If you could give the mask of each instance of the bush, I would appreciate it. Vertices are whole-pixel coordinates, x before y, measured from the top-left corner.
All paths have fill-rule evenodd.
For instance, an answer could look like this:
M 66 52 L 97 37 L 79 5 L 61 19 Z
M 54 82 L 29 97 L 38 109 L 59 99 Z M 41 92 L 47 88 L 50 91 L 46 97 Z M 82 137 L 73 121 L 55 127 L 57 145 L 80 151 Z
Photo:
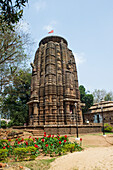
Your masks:
M 1 126 L 2 128 L 6 128 L 7 126 L 7 125 L 6 121 L 2 120 L 1 122 Z
M 112 127 L 107 123 L 105 124 L 104 125 L 105 129 L 103 129 L 107 132 L 111 132 L 112 131 Z
M 13 126 L 13 121 L 12 120 L 8 122 L 7 127 L 9 128 Z
M 8 154 L 8 150 L 6 149 L 0 149 L 0 161 L 6 160 Z
M 9 140 L 3 139 L 1 139 L 0 142 L 0 148 L 2 148 L 7 145 L 8 141 Z
M 83 149 L 76 143 L 72 143 L 64 145 L 63 149 L 65 153 L 66 152 L 71 152 L 72 153 L 74 151 L 81 151 Z
M 14 148 L 15 161 L 16 160 L 22 161 L 25 160 L 26 158 L 29 159 L 34 159 L 37 157 L 35 156 L 36 152 L 37 148 L 36 148 L 32 146 L 25 148 Z
M 69 142 L 67 135 L 60 137 L 60 135 L 58 135 L 54 137 L 54 135 L 46 135 L 45 131 L 44 133 L 44 136 L 40 138 L 31 138 L 31 136 L 28 137 L 30 138 L 25 139 L 17 137 L 16 139 L 11 139 L 5 140 L 7 139 L 1 139 L 0 142 L 0 150 L 1 148 L 0 156 L 1 154 L 0 160 L 5 160 L 6 158 L 7 157 L 16 161 L 31 160 L 35 159 L 40 153 L 46 155 L 55 156 L 60 155 L 67 152 L 80 151 L 83 149 L 76 143 L 73 143 Z

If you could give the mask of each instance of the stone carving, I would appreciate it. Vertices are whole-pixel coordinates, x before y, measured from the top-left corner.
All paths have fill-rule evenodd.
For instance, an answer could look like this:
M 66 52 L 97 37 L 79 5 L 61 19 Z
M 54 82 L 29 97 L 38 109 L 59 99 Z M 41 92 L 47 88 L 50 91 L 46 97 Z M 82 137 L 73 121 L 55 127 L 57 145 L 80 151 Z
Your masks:
M 75 124 L 76 120 L 75 121 L 76 116 L 74 115 L 79 115 L 78 123 L 81 124 L 82 122 L 82 114 L 80 110 L 80 96 L 79 92 L 78 83 L 77 73 L 75 60 L 71 50 L 69 48 L 68 50 L 67 42 L 64 38 L 57 36 L 49 36 L 51 37 L 46 37 L 40 41 L 38 50 L 37 51 L 35 57 L 34 63 L 31 63 L 33 70 L 31 85 L 31 95 L 29 103 L 28 101 L 29 109 L 29 125 L 64 125 Z M 75 103 L 77 103 L 76 108 L 76 112 L 75 109 Z

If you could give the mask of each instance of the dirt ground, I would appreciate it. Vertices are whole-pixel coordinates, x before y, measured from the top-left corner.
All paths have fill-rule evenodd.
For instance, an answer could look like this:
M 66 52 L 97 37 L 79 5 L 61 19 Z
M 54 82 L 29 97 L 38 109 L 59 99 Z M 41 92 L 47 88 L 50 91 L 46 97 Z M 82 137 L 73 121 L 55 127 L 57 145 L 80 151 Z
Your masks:
M 113 134 L 106 135 L 106 137 L 102 136 L 102 134 L 91 134 L 87 135 L 81 135 L 80 138 L 82 138 L 82 145 L 84 149 L 82 152 L 78 152 L 70 153 L 64 156 L 62 156 L 58 158 L 53 162 L 51 164 L 51 168 L 48 170 L 113 170 Z M 75 141 L 75 137 L 70 137 L 71 142 L 72 141 Z

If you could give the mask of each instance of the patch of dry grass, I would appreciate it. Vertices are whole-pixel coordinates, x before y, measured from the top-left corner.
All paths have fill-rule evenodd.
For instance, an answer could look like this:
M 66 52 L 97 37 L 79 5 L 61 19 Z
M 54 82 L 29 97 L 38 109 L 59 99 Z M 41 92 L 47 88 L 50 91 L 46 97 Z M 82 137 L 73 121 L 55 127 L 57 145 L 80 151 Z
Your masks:
M 46 170 L 50 168 L 50 163 L 54 161 L 56 159 L 54 158 L 50 159 L 46 159 L 38 160 L 29 161 L 17 162 L 13 162 L 9 164 L 11 165 L 15 165 L 19 166 L 17 165 L 27 167 L 31 169 L 29 170 L 45 170 L 46 168 Z

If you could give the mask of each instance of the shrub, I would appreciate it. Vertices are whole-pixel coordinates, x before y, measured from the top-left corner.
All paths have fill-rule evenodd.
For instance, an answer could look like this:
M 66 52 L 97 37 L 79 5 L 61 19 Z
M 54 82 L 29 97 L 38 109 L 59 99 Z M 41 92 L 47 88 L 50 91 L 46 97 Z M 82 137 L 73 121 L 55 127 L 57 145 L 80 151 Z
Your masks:
M 72 143 L 64 145 L 63 150 L 65 152 L 71 152 L 72 153 L 74 151 L 81 151 L 83 149 L 76 143 Z
M 5 139 L 1 139 L 0 142 L 0 146 L 1 150 L 4 146 L 6 146 L 8 142 L 9 141 Z
M 22 161 L 27 158 L 28 159 L 35 159 L 36 158 L 36 154 L 35 156 L 36 152 L 37 148 L 36 148 L 32 146 L 25 148 L 14 148 L 14 152 L 13 150 L 16 160 Z
M 8 154 L 8 150 L 6 149 L 0 149 L 0 161 L 6 160 Z
M 7 126 L 7 124 L 5 120 L 2 120 L 1 122 L 1 126 L 2 128 L 6 128 Z
M 12 120 L 8 122 L 7 127 L 9 128 L 13 126 L 13 121 Z
M 111 132 L 112 131 L 112 127 L 107 123 L 105 124 L 104 125 L 105 129 L 103 129 L 107 132 Z
M 30 138 L 25 139 L 17 137 L 16 139 L 8 139 L 10 140 L 2 139 L 0 141 L 0 147 L 1 151 L 0 155 L 1 155 L 0 159 L 3 160 L 5 160 L 8 155 L 8 158 L 15 159 L 15 161 L 32 160 L 36 158 L 40 153 L 44 153 L 42 154 L 47 155 L 53 156 L 60 155 L 67 152 L 80 151 L 83 149 L 76 143 L 71 143 L 66 135 L 61 137 L 58 134 L 55 138 L 53 134 L 52 136 L 50 135 L 46 136 L 46 134 L 43 134 L 45 135 L 41 138 L 31 138 L 31 136 L 28 137 Z

